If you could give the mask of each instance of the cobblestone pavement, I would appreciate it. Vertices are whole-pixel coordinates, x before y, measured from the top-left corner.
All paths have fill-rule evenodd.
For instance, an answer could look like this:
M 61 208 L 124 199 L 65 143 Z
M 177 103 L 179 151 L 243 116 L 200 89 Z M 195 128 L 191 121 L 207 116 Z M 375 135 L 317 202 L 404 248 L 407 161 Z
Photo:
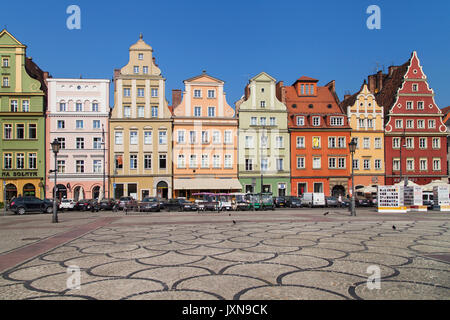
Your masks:
M 350 217 L 347 211 L 334 209 L 286 210 L 272 212 L 212 213 L 154 213 L 142 215 L 67 213 L 61 214 L 60 224 L 50 224 L 51 215 L 10 216 L 0 217 L 1 242 L 0 251 L 0 299 L 193 299 L 256 299 L 260 300 L 309 299 L 429 299 L 449 300 L 450 296 L 450 242 L 448 213 L 379 214 L 368 210 L 358 210 L 358 217 Z M 372 275 L 372 265 L 380 270 L 380 289 L 369 289 L 367 285 L 368 277 Z M 67 285 L 76 274 L 68 273 L 68 266 L 80 267 L 81 287 L 69 289 Z

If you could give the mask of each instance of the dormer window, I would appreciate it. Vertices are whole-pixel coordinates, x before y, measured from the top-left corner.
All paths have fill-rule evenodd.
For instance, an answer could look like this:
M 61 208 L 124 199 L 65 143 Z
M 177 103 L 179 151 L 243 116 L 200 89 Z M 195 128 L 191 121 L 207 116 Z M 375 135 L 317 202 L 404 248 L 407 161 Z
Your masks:
M 304 95 L 304 86 L 305 85 L 301 84 L 301 94 Z
M 331 116 L 330 121 L 331 126 L 343 126 L 344 122 L 344 118 L 342 117 L 332 117 Z
M 313 104 L 309 104 L 308 108 L 313 109 Z
M 332 107 L 331 103 L 330 105 L 329 103 L 327 106 L 328 109 L 331 109 Z
M 304 126 L 304 117 L 302 116 L 298 116 L 297 119 L 297 126 Z
M 138 59 L 141 60 L 143 60 L 143 53 L 139 53 L 138 55 Z
M 312 83 L 310 86 L 310 95 L 314 95 L 314 86 Z
M 320 117 L 316 116 L 312 118 L 313 122 L 312 120 L 313 126 L 319 126 L 320 124 Z

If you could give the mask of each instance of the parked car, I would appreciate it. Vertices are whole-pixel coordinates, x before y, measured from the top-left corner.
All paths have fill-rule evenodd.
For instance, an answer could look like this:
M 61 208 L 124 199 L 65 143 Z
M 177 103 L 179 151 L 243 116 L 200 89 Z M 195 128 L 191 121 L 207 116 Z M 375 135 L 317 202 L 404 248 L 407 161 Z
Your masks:
M 139 211 L 150 211 L 159 212 L 160 210 L 160 203 L 158 199 L 153 197 L 145 197 L 139 204 Z
M 166 205 L 168 201 L 167 199 L 159 198 L 158 199 L 161 211 L 162 210 L 166 208 Z
M 328 207 L 338 207 L 340 205 L 339 201 L 336 197 L 330 196 L 329 196 L 325 198 L 327 208 Z
M 62 199 L 59 205 L 59 209 L 62 210 L 74 210 L 76 203 L 73 199 Z
M 315 207 L 324 207 L 326 206 L 325 197 L 324 193 L 303 193 L 301 198 L 303 207 L 304 206 Z
M 372 202 L 368 199 L 364 198 L 362 199 L 354 199 L 356 200 L 355 203 L 356 201 L 356 206 L 361 207 L 368 207 L 372 206 Z
M 98 199 L 88 199 L 89 202 L 87 210 L 89 210 L 93 212 L 97 212 L 100 211 L 101 207 L 100 202 L 99 203 Z
M 346 208 L 350 207 L 351 203 L 350 199 L 346 198 L 343 198 L 342 201 L 342 207 L 348 207 Z
M 22 215 L 29 212 L 52 213 L 53 211 L 53 201 L 46 199 L 43 200 L 33 196 L 27 196 L 23 197 L 17 197 L 11 200 L 9 204 L 9 210 L 17 214 Z
M 274 203 L 277 208 L 284 207 L 286 207 L 286 198 L 284 197 L 274 197 Z
M 289 196 L 291 197 L 286 197 L 286 207 L 293 208 L 298 208 L 302 206 L 302 202 L 300 198 L 301 197 Z
M 117 209 L 121 210 L 128 209 L 126 210 L 131 210 L 137 207 L 137 201 L 133 198 L 130 196 L 124 196 L 126 197 L 121 197 L 117 202 Z
M 79 211 L 85 211 L 90 209 L 89 202 L 91 200 L 87 199 L 81 199 L 77 201 L 74 208 Z
M 105 198 L 100 201 L 100 210 L 112 210 L 115 204 L 115 200 L 111 198 Z
M 198 211 L 199 208 L 198 205 L 192 202 L 185 199 L 182 199 L 179 198 L 175 199 L 170 199 L 165 206 L 165 207 L 169 212 L 172 211 Z

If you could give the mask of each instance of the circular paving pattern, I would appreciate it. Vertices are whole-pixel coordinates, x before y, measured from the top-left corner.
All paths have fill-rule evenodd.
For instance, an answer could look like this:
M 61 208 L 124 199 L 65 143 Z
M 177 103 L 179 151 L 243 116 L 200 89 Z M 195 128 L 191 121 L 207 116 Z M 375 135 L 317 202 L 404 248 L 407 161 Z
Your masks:
M 235 224 L 216 224 L 212 223 L 132 226 L 113 226 L 101 227 L 1 274 L 0 281 L 0 299 L 162 299 L 166 300 L 177 299 L 209 300 L 218 299 L 334 299 L 450 299 L 450 262 L 435 257 L 440 255 L 449 258 L 450 240 L 447 221 L 416 221 L 396 222 L 397 230 L 393 231 L 391 222 L 381 221 L 346 220 L 342 221 L 282 222 L 243 222 Z M 79 268 L 80 288 L 67 287 L 68 279 L 74 275 L 66 270 L 71 265 Z M 380 289 L 370 289 L 367 284 L 375 266 L 380 272 Z

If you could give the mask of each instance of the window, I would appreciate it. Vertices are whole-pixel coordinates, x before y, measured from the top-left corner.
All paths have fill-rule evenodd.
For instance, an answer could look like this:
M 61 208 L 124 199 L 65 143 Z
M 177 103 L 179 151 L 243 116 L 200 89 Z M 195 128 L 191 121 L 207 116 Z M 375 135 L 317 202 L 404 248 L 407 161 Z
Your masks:
M 322 193 L 323 191 L 323 183 L 315 183 L 314 182 L 313 187 L 314 192 L 318 193 Z
M 37 137 L 37 129 L 36 124 L 29 124 L 28 127 L 28 139 L 36 139 Z
M 138 113 L 138 117 L 143 118 L 145 115 L 145 111 L 144 106 L 138 106 L 137 109 Z
M 224 132 L 224 143 L 227 144 L 231 144 L 232 142 L 232 131 L 227 130 L 227 131 Z
M 423 110 L 424 108 L 424 102 L 422 101 L 418 101 L 417 104 L 417 109 L 419 110 Z
M 12 136 L 12 125 L 10 124 L 4 124 L 4 139 L 10 139 L 14 138 Z
M 16 139 L 25 139 L 25 131 L 24 124 L 17 124 L 16 127 Z
M 284 147 L 283 138 L 282 136 L 277 136 L 276 139 L 276 148 L 282 148 Z
M 367 119 L 367 127 L 369 128 L 373 128 L 373 119 Z
M 313 137 L 312 140 L 312 144 L 313 148 L 321 148 L 321 138 L 319 137 Z
M 270 126 L 276 126 L 276 118 L 274 117 L 270 117 Z
M 30 104 L 29 100 L 22 100 L 22 111 L 25 112 L 29 112 L 30 110 Z
M 83 111 L 83 107 L 82 103 L 77 102 L 76 105 L 76 112 L 81 112 Z
M 138 132 L 136 131 L 130 131 L 130 145 L 137 145 L 138 143 Z
M 177 167 L 180 168 L 185 168 L 186 166 L 186 162 L 184 160 L 184 154 L 179 154 L 178 157 Z
M 10 111 L 13 112 L 17 112 L 18 110 L 18 101 L 16 100 L 11 100 L 10 103 Z
M 321 167 L 321 158 L 319 157 L 313 157 L 313 169 L 320 169 Z
M 261 161 L 261 171 L 265 171 L 264 172 L 268 170 L 268 159 L 266 158 L 262 158 Z
M 257 125 L 257 118 L 255 117 L 251 117 L 251 125 Z
M 195 108 L 194 106 L 194 116 L 197 117 L 201 117 L 201 108 L 200 106 L 196 106 Z
M 266 124 L 266 117 L 260 117 L 260 125 L 265 126 Z
M 9 77 L 3 77 L 2 86 L 5 87 L 9 87 Z
M 329 137 L 328 140 L 328 148 L 336 148 L 336 138 L 334 137 Z
M 284 170 L 283 163 L 284 159 L 280 158 L 279 157 L 276 161 L 277 169 L 277 171 L 282 171 Z
M 253 171 L 253 160 L 251 159 L 245 159 L 245 170 L 248 171 Z
M 213 144 L 217 144 L 221 142 L 220 135 L 220 131 L 213 131 Z
M 165 131 L 159 131 L 159 144 L 162 145 L 166 145 L 167 143 L 167 132 Z
M 201 90 L 197 89 L 195 89 L 194 92 L 194 98 L 201 98 Z
M 138 74 L 139 72 L 139 66 L 134 66 L 133 70 L 135 74 Z
M 83 129 L 84 125 L 84 124 L 83 120 L 76 120 L 76 128 L 79 129 Z
M 24 153 L 17 153 L 16 156 L 16 168 L 19 169 L 24 169 L 25 167 L 25 157 Z
M 93 160 L 93 172 L 96 173 L 101 173 L 102 171 L 102 161 L 100 160 Z
M 65 173 L 65 160 L 57 160 L 57 172 L 60 173 Z
M 377 136 L 374 140 L 375 144 L 375 148 L 377 149 L 381 149 L 382 147 L 382 139 L 378 137 Z
M 138 59 L 141 60 L 143 60 L 143 53 L 139 53 L 138 55 Z
M 66 103 L 63 103 L 63 102 L 59 104 L 59 111 L 61 112 L 65 112 L 66 110 Z
M 209 142 L 208 131 L 202 131 L 202 143 L 206 144 L 207 143 Z
M 93 149 L 101 149 L 102 141 L 103 140 L 99 137 L 94 137 L 93 140 Z
M 432 138 L 432 145 L 433 149 L 440 149 L 441 145 L 440 140 L 440 138 Z
M 181 143 L 185 143 L 185 131 L 181 130 L 176 131 L 178 132 L 177 137 L 178 135 L 177 142 L 183 144 Z
M 245 139 L 245 148 L 253 148 L 253 137 L 251 136 L 246 136 Z
M 76 140 L 76 149 L 84 149 L 84 138 L 82 137 L 77 137 Z
M 331 126 L 343 126 L 344 122 L 344 118 L 342 117 L 332 117 L 331 116 L 330 121 Z
M 84 160 L 76 160 L 76 172 L 79 173 L 84 173 Z
M 439 159 L 434 158 L 433 161 L 433 170 L 436 171 L 440 171 L 441 169 L 441 160 Z
M 143 66 L 143 72 L 144 74 L 148 74 L 148 66 Z
M 261 108 L 265 108 L 266 106 L 265 101 L 260 101 L 260 106 Z
M 144 169 L 151 169 L 152 165 L 152 155 L 150 154 L 144 154 Z
M 407 101 L 406 104 L 406 109 L 408 110 L 412 110 L 413 108 L 413 102 L 411 101 Z
M 406 138 L 406 148 L 412 149 L 413 147 L 414 149 L 414 138 Z
M 393 170 L 395 171 L 399 171 L 400 169 L 400 159 L 393 159 Z
M 262 135 L 261 137 L 260 144 L 261 148 L 267 148 L 268 146 L 268 136 Z
M 124 88 L 124 95 L 123 93 L 124 97 L 130 97 L 130 95 L 131 89 L 129 88 Z
M 213 168 L 220 168 L 220 155 L 213 155 Z
M 100 120 L 93 120 L 93 129 L 100 129 Z
M 298 116 L 297 119 L 297 126 L 304 126 L 304 117 L 302 117 Z
M 344 148 L 348 147 L 346 145 L 346 138 L 344 137 L 338 137 L 338 148 Z
M 154 118 L 158 117 L 158 106 L 152 106 L 151 108 L 151 112 L 152 114 L 150 115 Z
M 336 168 L 336 158 L 330 158 L 328 159 L 329 161 L 329 168 Z
M 428 128 L 435 128 L 435 120 L 428 120 Z
M 310 87 L 310 95 L 313 95 L 314 93 L 314 85 L 311 84 Z
M 423 171 L 427 171 L 428 169 L 427 163 L 427 159 L 420 159 L 419 162 L 420 170 Z
M 356 144 L 356 149 L 359 149 L 359 139 L 357 136 L 356 138 L 352 138 L 352 140 L 354 140 Z
M 305 167 L 305 157 L 297 157 L 297 169 L 304 169 Z
M 148 145 L 151 144 L 152 144 L 152 131 L 144 131 L 144 144 Z
M 202 168 L 208 168 L 209 166 L 209 159 L 208 155 L 202 155 L 202 157 L 201 164 Z
M 232 155 L 227 154 L 226 156 L 225 154 L 224 164 L 224 168 L 232 168 Z
M 152 88 L 151 91 L 151 96 L 154 97 L 158 97 L 158 89 L 156 88 Z
M 211 117 L 215 117 L 215 107 L 208 107 L 208 116 Z
M 414 128 L 414 120 L 406 120 L 406 128 Z
M 320 117 L 313 117 L 313 126 L 319 126 L 320 124 Z
M 124 117 L 126 118 L 130 118 L 131 116 L 131 110 L 130 106 L 124 106 Z
M 427 147 L 427 138 L 419 138 L 419 148 L 424 149 L 428 148 Z
M 418 84 L 412 84 L 412 91 L 417 92 L 418 90 Z
M 369 170 L 370 168 L 370 159 L 363 159 L 363 169 L 365 170 Z
M 194 131 L 190 131 L 190 136 L 189 134 L 190 140 L 190 144 L 195 144 L 196 142 L 196 132 Z
M 304 84 L 301 84 L 301 93 L 303 96 L 304 92 Z
M 144 88 L 138 88 L 137 91 L 137 96 L 140 97 L 144 97 Z
M 353 162 L 353 169 L 358 170 L 359 170 L 359 159 L 354 159 Z
M 363 148 L 365 149 L 369 149 L 370 147 L 370 138 L 366 137 L 364 137 L 363 140 Z
M 98 107 L 98 103 L 92 103 L 92 112 L 98 112 L 99 111 Z
M 359 119 L 358 122 L 358 128 L 365 128 L 365 119 Z
M 63 137 L 58 137 L 57 140 L 60 147 L 60 149 L 65 149 L 65 138 Z
M 425 120 L 417 120 L 417 128 L 420 129 L 424 129 L 425 127 Z
M 116 155 L 115 158 L 115 168 L 118 169 L 122 169 L 123 167 L 123 155 Z
M 305 148 L 305 137 L 297 137 L 297 148 Z
M 192 168 L 197 168 L 197 156 L 195 155 L 190 155 L 189 167 Z
M 413 171 L 414 169 L 414 159 L 407 159 L 406 162 L 406 170 L 409 171 Z
M 392 142 L 393 143 L 392 146 L 395 150 L 396 149 L 400 148 L 400 144 L 401 138 L 393 138 Z
M 133 154 L 131 154 L 130 157 L 130 169 L 135 170 L 138 168 L 138 162 L 137 155 Z
M 12 169 L 12 154 L 10 153 L 5 153 L 4 156 L 4 169 Z
M 5 67 L 9 67 L 9 58 L 3 58 L 2 61 L 2 66 Z
M 215 90 L 209 90 L 207 91 L 208 97 L 209 98 L 215 98 Z
M 346 158 L 338 158 L 338 168 L 342 169 L 346 167 Z
M 395 128 L 403 128 L 403 120 L 396 120 L 395 123 Z
M 115 144 L 118 145 L 122 145 L 123 143 L 123 132 L 121 131 L 116 131 L 115 134 Z

